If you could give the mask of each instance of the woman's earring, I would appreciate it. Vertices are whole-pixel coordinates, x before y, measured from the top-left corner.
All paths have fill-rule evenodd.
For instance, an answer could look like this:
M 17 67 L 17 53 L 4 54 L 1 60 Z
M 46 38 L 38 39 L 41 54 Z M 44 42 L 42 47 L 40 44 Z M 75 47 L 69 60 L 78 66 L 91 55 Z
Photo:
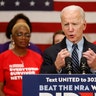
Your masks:
M 15 43 L 13 39 L 12 38 L 12 34 L 11 36 L 11 44 L 9 45 L 9 49 L 13 49 L 15 47 Z
M 15 46 L 15 42 L 13 41 L 11 41 L 11 48 L 12 50 Z
M 28 45 L 29 47 L 30 45 L 30 41 Z

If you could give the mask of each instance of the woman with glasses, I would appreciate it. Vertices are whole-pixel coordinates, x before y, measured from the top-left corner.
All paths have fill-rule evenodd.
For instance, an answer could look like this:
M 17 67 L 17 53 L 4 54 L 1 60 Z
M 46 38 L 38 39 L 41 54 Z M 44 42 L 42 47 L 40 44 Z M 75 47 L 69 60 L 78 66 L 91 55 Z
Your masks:
M 41 56 L 41 55 L 36 52 L 29 49 L 27 47 L 29 43 L 30 37 L 31 37 L 30 30 L 29 26 L 25 23 L 17 23 L 13 26 L 12 31 L 12 41 L 14 46 L 13 47 L 13 48 L 6 51 L 0 54 L 0 96 L 22 96 L 22 76 L 25 75 L 38 74 L 43 60 Z
M 32 30 L 32 28 L 30 20 L 27 16 L 21 13 L 17 14 L 9 21 L 9 22 L 7 26 L 5 36 L 6 34 L 7 39 L 9 39 L 8 42 L 3 43 L 5 44 L 0 44 L 0 53 L 1 53 L 7 50 L 12 48 L 12 46 L 10 46 L 14 43 L 11 43 L 10 39 L 11 40 L 12 29 L 13 27 L 16 23 L 22 23 L 23 22 L 27 23 L 30 29 L 31 32 Z M 27 46 L 28 48 L 32 50 L 37 52 L 38 53 L 42 55 L 42 52 L 40 48 L 33 43 L 31 42 L 29 42 L 29 46 Z M 32 35 L 32 32 L 31 33 Z

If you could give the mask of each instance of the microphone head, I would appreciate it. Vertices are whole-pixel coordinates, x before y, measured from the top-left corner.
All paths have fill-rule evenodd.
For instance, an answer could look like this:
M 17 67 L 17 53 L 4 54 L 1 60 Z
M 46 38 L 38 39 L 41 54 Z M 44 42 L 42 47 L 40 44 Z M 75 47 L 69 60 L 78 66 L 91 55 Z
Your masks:
M 85 64 L 83 63 L 87 64 L 87 59 L 84 57 L 82 57 L 81 60 L 81 64 Z
M 66 57 L 65 60 L 66 63 L 71 63 L 72 62 L 72 58 L 70 57 Z

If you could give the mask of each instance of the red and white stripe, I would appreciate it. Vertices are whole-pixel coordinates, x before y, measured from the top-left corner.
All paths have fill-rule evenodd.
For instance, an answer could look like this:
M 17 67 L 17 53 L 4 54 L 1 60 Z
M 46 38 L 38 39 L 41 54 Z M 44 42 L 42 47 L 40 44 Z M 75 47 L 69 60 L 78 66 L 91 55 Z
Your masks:
M 96 35 L 95 37 L 96 33 L 96 0 L 54 0 L 54 11 L 0 11 L 0 43 L 3 43 L 7 41 L 8 40 L 5 36 L 6 27 L 8 23 L 14 16 L 15 15 L 19 13 L 23 13 L 27 16 L 28 16 L 32 24 L 32 31 L 31 42 L 32 42 L 38 45 L 41 49 L 42 50 L 46 50 L 44 49 L 48 47 L 48 46 L 52 44 L 52 36 L 55 31 L 56 33 L 56 31 L 61 29 L 60 18 L 60 12 L 63 8 L 64 7 L 68 5 L 80 5 L 85 11 L 87 23 L 87 28 L 85 32 L 84 33 L 84 34 L 89 41 L 92 42 L 96 40 Z

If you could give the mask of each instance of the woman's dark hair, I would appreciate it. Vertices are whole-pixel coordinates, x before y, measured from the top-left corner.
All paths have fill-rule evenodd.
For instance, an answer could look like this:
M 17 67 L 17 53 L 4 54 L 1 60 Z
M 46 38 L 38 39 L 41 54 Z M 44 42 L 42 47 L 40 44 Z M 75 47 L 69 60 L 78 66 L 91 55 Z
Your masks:
M 31 23 L 28 17 L 21 13 L 16 15 L 15 16 L 12 20 L 11 18 L 11 20 L 8 24 L 7 28 L 6 29 L 6 36 L 9 40 L 11 38 L 12 30 L 13 26 L 16 24 L 17 20 L 22 19 L 24 19 L 28 25 L 30 29 L 31 32 L 32 30 L 32 28 Z
M 56 40 L 54 40 L 56 35 L 59 34 L 65 35 L 64 32 L 65 31 L 59 30 L 53 34 L 53 40 L 52 44 L 54 45 L 56 43 L 54 41 Z

